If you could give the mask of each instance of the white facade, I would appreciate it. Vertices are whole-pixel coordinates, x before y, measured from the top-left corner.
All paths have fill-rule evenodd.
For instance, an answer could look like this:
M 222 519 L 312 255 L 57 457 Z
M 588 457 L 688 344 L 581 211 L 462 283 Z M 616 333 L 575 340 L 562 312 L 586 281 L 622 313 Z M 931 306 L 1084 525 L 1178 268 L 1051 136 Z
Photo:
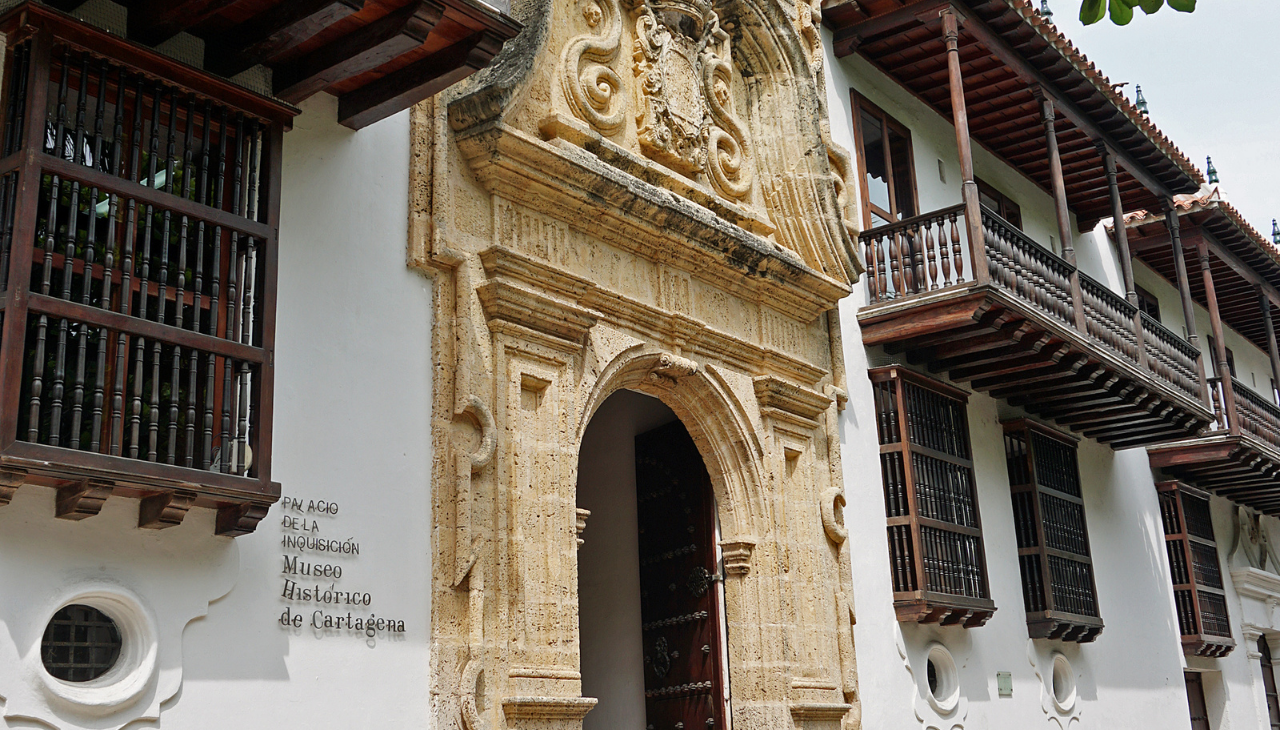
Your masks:
M 25 487 L 0 514 L 0 705 L 7 727 L 116 728 L 129 725 L 183 728 L 434 728 L 430 679 L 431 281 L 404 264 L 409 214 L 410 116 L 404 112 L 356 133 L 335 123 L 336 100 L 324 94 L 309 101 L 285 138 L 279 272 L 274 476 L 285 496 L 253 534 L 234 539 L 213 536 L 213 512 L 195 509 L 178 528 L 155 532 L 136 529 L 137 500 L 113 498 L 94 519 L 76 524 L 53 518 L 53 491 Z M 1079 456 L 1104 632 L 1085 645 L 1027 638 L 1000 421 L 1021 413 L 982 394 L 971 396 L 968 410 L 991 591 L 998 610 L 985 627 L 970 629 L 899 623 L 894 615 L 868 368 L 889 362 L 882 350 L 863 348 L 855 315 L 867 296 L 861 284 L 841 306 L 850 403 L 841 420 L 844 478 L 857 616 L 856 639 L 863 728 L 1190 728 L 1182 671 L 1202 671 L 1214 730 L 1257 728 L 1267 721 L 1255 644 L 1259 636 L 1279 637 L 1280 576 L 1254 565 L 1247 541 L 1233 551 L 1237 520 L 1233 503 L 1215 497 L 1213 509 L 1237 648 L 1225 659 L 1187 659 L 1181 649 L 1154 480 L 1144 449 L 1117 452 L 1091 441 L 1081 442 Z M 584 694 L 603 698 L 584 727 L 643 729 L 642 646 L 610 644 L 611 631 L 634 637 L 640 620 L 635 578 L 639 547 L 630 538 L 580 564 Z M 137 677 L 98 695 L 64 697 L 39 680 L 39 643 L 49 612 L 77 596 L 123 604 L 149 642 L 131 662 Z M 855 155 L 848 93 L 854 88 L 911 129 L 921 210 L 934 210 L 960 201 L 954 131 L 947 122 L 865 61 L 827 56 L 831 135 Z M 636 395 L 601 407 L 608 433 L 587 431 L 578 502 L 594 512 L 583 539 L 599 534 L 636 535 L 631 437 L 672 417 L 669 411 Z M 1052 198 L 984 150 L 975 148 L 977 173 L 1021 204 L 1026 233 L 1039 242 L 1057 236 Z M 1118 290 L 1121 265 L 1101 227 L 1074 241 L 1082 270 Z M 1266 393 L 1271 371 L 1267 356 L 1234 332 L 1226 333 L 1242 382 Z M 1137 263 L 1135 281 L 1158 296 L 1165 323 L 1176 332 L 1184 324 L 1176 289 Z M 930 654 L 955 664 L 953 697 L 932 698 L 923 669 Z M 393 631 L 324 627 L 325 620 L 349 615 L 397 622 Z M 301 596 L 317 585 L 321 594 L 344 593 L 342 606 Z M 1054 672 L 1069 667 L 1070 690 L 1054 694 Z M 996 675 L 1010 673 L 1013 696 L 1001 697 Z M 307 548 L 317 539 L 338 543 L 337 553 Z M 1196 311 L 1203 345 L 1209 315 Z M 1264 519 L 1271 536 L 1280 536 L 1280 521 Z
M 1028 639 L 1008 478 L 1000 421 L 1027 414 L 980 393 L 970 396 L 968 412 L 991 595 L 998 609 L 985 626 L 970 629 L 898 622 L 894 613 L 874 412 L 866 369 L 897 361 L 879 348 L 863 348 L 855 313 L 868 299 L 861 284 L 841 306 L 851 403 L 842 418 L 843 453 L 858 616 L 857 642 L 865 728 L 1031 728 L 1035 727 L 1190 728 L 1183 670 L 1201 671 L 1212 728 L 1256 728 L 1267 724 L 1256 645 L 1259 632 L 1271 633 L 1275 601 L 1240 596 L 1226 578 L 1235 650 L 1221 660 L 1183 656 L 1155 483 L 1144 448 L 1114 451 L 1088 439 L 1080 441 L 1079 460 L 1103 631 L 1092 644 Z M 849 92 L 858 92 L 910 129 L 921 213 L 960 203 L 960 176 L 954 129 L 949 122 L 858 55 L 840 59 L 827 52 L 828 98 L 833 139 L 857 156 Z M 1051 196 L 1025 177 L 975 144 L 975 173 L 1020 204 L 1026 234 L 1061 253 Z M 1074 242 L 1080 269 L 1123 295 L 1123 279 L 1118 253 L 1102 223 L 1093 231 L 1080 234 Z M 1216 496 L 1211 503 L 1223 566 L 1259 583 L 1258 595 L 1272 589 L 1275 572 L 1240 573 L 1241 554 L 1229 555 L 1236 534 L 1234 504 Z M 1267 355 L 1228 327 L 1224 343 L 1233 350 L 1239 380 L 1269 398 L 1270 364 Z M 960 690 L 954 706 L 932 698 L 925 676 L 926 658 L 939 643 L 954 657 Z M 1164 325 L 1176 332 L 1186 332 L 1177 288 L 1140 262 L 1135 262 L 1135 282 L 1157 296 Z M 1054 656 L 1064 655 L 1074 675 L 1074 697 L 1055 702 L 1052 686 Z M 1197 329 L 1202 349 L 1208 352 L 1209 313 L 1197 305 Z M 1000 696 L 997 673 L 1011 673 L 1013 696 Z M 1279 522 L 1263 517 L 1274 536 Z
M 431 727 L 428 682 L 430 498 L 430 279 L 404 266 L 408 219 L 409 113 L 404 112 L 356 133 L 335 123 L 336 99 L 325 94 L 308 101 L 285 140 L 281 219 L 274 477 L 284 486 L 284 498 L 252 534 L 233 539 L 213 535 L 213 512 L 196 508 L 179 527 L 155 532 L 136 528 L 138 500 L 113 498 L 93 520 L 70 522 L 54 518 L 54 490 L 24 487 L 0 517 L 0 687 L 6 726 L 119 728 L 134 718 L 160 717 L 160 726 L 180 728 Z M 108 696 L 97 717 L 85 713 L 77 700 L 57 697 L 38 682 L 40 639 L 52 608 L 85 591 L 122 595 L 139 606 L 155 637 L 154 671 L 141 672 L 136 697 Z M 403 632 L 315 628 L 312 622 L 347 615 L 403 621 Z M 285 546 L 285 537 L 356 543 L 358 555 Z M 370 595 L 368 606 L 302 600 L 301 589 Z M 341 578 L 286 574 L 292 560 L 300 574 L 305 564 L 339 566 Z M 281 625 L 283 612 L 300 617 L 298 627 Z M 294 601 L 283 596 L 288 579 L 297 583 Z M 312 502 L 325 502 L 326 513 L 310 510 Z

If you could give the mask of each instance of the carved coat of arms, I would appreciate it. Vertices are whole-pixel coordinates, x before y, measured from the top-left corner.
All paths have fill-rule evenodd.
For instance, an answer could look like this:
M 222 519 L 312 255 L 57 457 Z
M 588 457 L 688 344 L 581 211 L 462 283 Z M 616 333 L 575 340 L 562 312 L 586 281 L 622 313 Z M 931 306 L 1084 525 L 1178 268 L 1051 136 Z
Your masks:
M 733 112 L 729 36 L 721 27 L 709 0 L 647 0 L 634 6 L 635 37 L 633 54 L 637 101 L 636 116 L 639 141 L 644 154 L 690 177 L 705 173 L 714 188 L 725 197 L 741 198 L 750 190 L 750 176 L 746 166 L 748 137 Z

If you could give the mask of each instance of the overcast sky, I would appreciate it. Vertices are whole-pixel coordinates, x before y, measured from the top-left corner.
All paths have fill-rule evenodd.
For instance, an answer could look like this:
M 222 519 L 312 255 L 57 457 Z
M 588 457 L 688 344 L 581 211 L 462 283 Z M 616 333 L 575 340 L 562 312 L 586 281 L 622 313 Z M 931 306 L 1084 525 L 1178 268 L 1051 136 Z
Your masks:
M 1107 20 L 1085 28 L 1078 20 L 1080 0 L 1049 0 L 1055 23 L 1114 83 L 1129 81 L 1123 90 L 1132 100 L 1134 84 L 1141 84 L 1154 123 L 1204 172 L 1206 155 L 1211 156 L 1220 176 L 1222 192 L 1255 228 L 1270 238 L 1272 218 L 1280 218 L 1280 39 L 1280 0 L 1199 0 L 1195 13 L 1177 13 L 1166 7 L 1150 17 L 1138 10 L 1129 26 L 1116 27 Z

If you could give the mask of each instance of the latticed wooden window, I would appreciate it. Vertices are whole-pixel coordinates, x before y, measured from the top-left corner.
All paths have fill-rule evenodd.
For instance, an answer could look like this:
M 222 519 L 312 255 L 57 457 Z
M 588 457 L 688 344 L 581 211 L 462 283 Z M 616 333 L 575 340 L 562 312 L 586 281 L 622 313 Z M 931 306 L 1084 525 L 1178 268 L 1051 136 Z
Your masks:
M 967 419 L 967 393 L 896 366 L 869 371 L 874 390 L 895 609 L 899 620 L 975 626 L 984 625 L 996 608 L 990 598 Z
M 1174 591 L 1176 609 L 1184 650 L 1186 654 L 1215 657 L 1226 656 L 1233 648 L 1221 568 L 1212 525 L 1208 494 L 1176 481 L 1157 483 L 1168 560 Z
M 25 6 L 0 22 L 7 39 L 0 163 L 0 281 L 4 305 L 0 353 L 0 463 L 7 486 L 29 481 L 59 488 L 59 516 L 88 516 L 113 490 L 144 499 L 140 521 L 149 528 L 175 524 L 193 503 L 219 508 L 218 532 L 235 535 L 251 529 L 280 492 L 269 476 L 281 135 L 292 109 L 38 6 Z
M 1099 612 L 1078 467 L 1076 440 L 1028 420 L 1019 419 L 1004 424 L 1007 464 L 1011 489 L 1023 595 L 1030 636 L 1034 638 L 1050 638 L 1084 643 L 1094 640 L 1104 627 Z

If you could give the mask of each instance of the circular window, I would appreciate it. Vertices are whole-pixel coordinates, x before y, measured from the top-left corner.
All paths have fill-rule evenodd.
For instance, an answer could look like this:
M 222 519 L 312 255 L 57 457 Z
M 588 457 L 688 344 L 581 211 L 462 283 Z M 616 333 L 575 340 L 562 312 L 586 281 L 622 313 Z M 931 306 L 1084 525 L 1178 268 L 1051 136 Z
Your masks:
M 941 644 L 935 642 L 930 646 L 926 655 L 925 670 L 925 678 L 927 689 L 926 699 L 938 714 L 947 715 L 954 711 L 958 705 L 960 697 L 959 680 L 957 666 L 949 650 Z
M 119 658 L 122 646 L 121 634 L 115 622 L 96 607 L 73 603 L 58 610 L 46 626 L 41 645 L 41 656 L 44 667 L 55 678 L 69 682 L 86 682 L 99 678 L 113 668 Z
M 50 617 L 27 656 L 32 672 L 37 672 L 45 688 L 53 698 L 70 704 L 76 711 L 97 713 L 110 711 L 135 700 L 149 686 L 156 672 L 158 648 L 156 622 L 151 612 L 133 592 L 116 584 L 96 583 L 77 586 L 51 602 L 45 615 Z
M 1051 679 L 1053 700 L 1060 712 L 1069 712 L 1073 706 L 1076 694 L 1075 673 L 1068 659 L 1063 654 L 1054 654 Z

